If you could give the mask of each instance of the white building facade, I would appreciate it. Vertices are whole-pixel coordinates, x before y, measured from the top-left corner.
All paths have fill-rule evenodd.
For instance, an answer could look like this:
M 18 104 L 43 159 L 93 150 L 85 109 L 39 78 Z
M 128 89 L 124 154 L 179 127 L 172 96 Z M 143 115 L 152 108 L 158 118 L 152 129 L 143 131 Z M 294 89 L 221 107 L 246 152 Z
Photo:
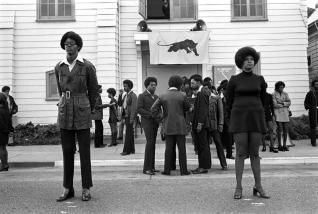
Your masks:
M 239 72 L 235 66 L 234 59 L 235 52 L 242 46 L 252 46 L 260 53 L 261 59 L 255 72 L 263 75 L 269 86 L 268 92 L 273 93 L 275 82 L 280 80 L 285 82 L 286 86 L 285 91 L 289 93 L 292 102 L 291 109 L 295 117 L 305 113 L 303 102 L 308 86 L 307 47 L 308 43 L 307 28 L 307 11 L 306 0 L 172 0 L 168 0 L 168 8 L 169 14 L 164 14 L 161 1 L 148 0 L 4 0 L 0 3 L 0 87 L 7 85 L 11 87 L 11 92 L 19 106 L 19 112 L 16 116 L 17 123 L 25 123 L 30 122 L 44 124 L 55 123 L 57 115 L 57 96 L 55 79 L 52 70 L 57 63 L 65 57 L 65 52 L 60 48 L 59 43 L 63 34 L 68 31 L 74 31 L 82 36 L 84 45 L 80 53 L 85 58 L 89 60 L 96 66 L 98 81 L 104 88 L 102 99 L 107 102 L 105 89 L 113 87 L 117 90 L 121 88 L 123 79 L 131 79 L 134 83 L 134 91 L 139 94 L 144 90 L 143 81 L 147 76 L 156 76 L 159 80 L 158 93 L 162 93 L 167 87 L 167 80 L 172 73 L 190 77 L 191 74 L 198 73 L 205 77 L 215 77 L 216 87 L 222 75 L 220 72 Z M 209 64 L 200 64 L 150 65 L 149 60 L 149 38 L 153 32 L 161 31 L 178 32 L 191 30 L 199 18 L 204 21 L 210 34 L 208 46 L 209 58 Z M 137 32 L 137 24 L 145 19 L 152 32 Z M 105 127 L 107 127 L 107 119 L 104 119 Z M 109 111 L 105 111 L 106 118 Z

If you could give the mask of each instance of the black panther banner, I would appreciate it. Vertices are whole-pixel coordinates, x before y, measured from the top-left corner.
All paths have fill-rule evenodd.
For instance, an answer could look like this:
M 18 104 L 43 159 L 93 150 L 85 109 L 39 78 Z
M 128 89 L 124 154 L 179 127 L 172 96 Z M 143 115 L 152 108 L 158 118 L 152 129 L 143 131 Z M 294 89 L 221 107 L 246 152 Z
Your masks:
M 178 31 L 172 32 L 153 32 L 149 34 L 150 58 L 150 64 L 205 64 L 209 63 L 208 51 L 209 43 L 209 32 L 205 31 L 188 32 Z

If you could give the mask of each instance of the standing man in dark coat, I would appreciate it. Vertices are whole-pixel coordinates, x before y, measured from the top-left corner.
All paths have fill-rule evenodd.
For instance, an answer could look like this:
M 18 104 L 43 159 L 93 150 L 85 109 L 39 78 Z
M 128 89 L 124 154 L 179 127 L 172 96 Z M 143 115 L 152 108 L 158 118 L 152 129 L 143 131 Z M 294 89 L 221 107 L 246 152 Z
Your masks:
M 137 98 L 136 94 L 132 91 L 133 86 L 133 82 L 132 81 L 127 79 L 123 81 L 123 86 L 126 93 L 126 94 L 123 99 L 121 92 L 119 95 L 118 101 L 118 105 L 123 107 L 123 116 L 122 116 L 125 120 L 126 132 L 123 151 L 121 154 L 123 156 L 136 153 L 135 152 L 134 137 L 134 127 L 133 127 L 137 114 Z
M 316 147 L 316 135 L 317 121 L 318 113 L 317 115 L 318 103 L 318 79 L 316 79 L 312 81 L 311 85 L 312 89 L 308 92 L 305 98 L 304 105 L 306 110 L 309 110 L 308 114 L 309 114 L 310 129 L 311 141 L 312 146 Z
M 185 117 L 185 112 L 189 110 L 190 106 L 186 99 L 186 95 L 180 91 L 182 83 L 182 78 L 179 76 L 171 76 L 168 83 L 169 88 L 167 93 L 160 96 L 155 102 L 151 108 L 152 113 L 153 117 L 159 120 L 162 119 L 164 128 L 165 138 L 166 147 L 165 152 L 164 171 L 161 173 L 164 175 L 170 175 L 172 159 L 174 161 L 175 146 L 177 143 L 179 154 L 179 161 L 180 171 L 181 175 L 188 175 L 190 174 L 187 169 L 186 148 L 185 145 L 186 140 L 187 128 Z M 162 115 L 160 117 L 161 107 L 163 111 Z
M 155 92 L 157 85 L 157 79 L 154 77 L 147 77 L 144 82 L 146 89 L 143 93 L 138 96 L 138 100 L 137 111 L 141 116 L 141 125 L 144 130 L 147 142 L 146 141 L 144 160 L 143 174 L 154 175 L 155 173 L 155 148 L 157 133 L 159 125 L 158 121 L 156 121 L 151 112 L 151 108 L 154 103 L 158 98 Z
M 197 143 L 198 155 L 199 164 L 198 168 L 192 171 L 193 174 L 207 173 L 211 166 L 211 157 L 210 148 L 208 140 L 209 122 L 208 118 L 209 110 L 209 95 L 206 90 L 202 90 L 204 85 L 202 85 L 203 81 L 201 76 L 197 74 L 190 76 L 191 88 L 196 91 L 197 91 L 196 96 L 197 94 L 194 104 L 192 124 L 192 127 L 195 138 L 195 143 Z
M 9 167 L 8 160 L 8 152 L 6 148 L 9 138 L 9 132 L 13 131 L 12 128 L 10 113 L 8 106 L 6 94 L 5 96 L 3 93 L 0 93 L 0 157 L 1 163 L 0 172 L 4 171 L 8 171 Z
M 18 107 L 14 99 L 10 94 L 9 96 L 10 91 L 10 87 L 8 86 L 4 86 L 2 89 L 3 94 L 6 96 L 9 109 L 10 115 L 12 118 L 12 115 L 16 114 L 18 111 Z
M 103 118 L 103 108 L 100 108 L 98 107 L 102 105 L 101 92 L 102 94 L 102 86 L 100 85 L 99 84 L 97 88 L 98 92 L 97 97 L 96 96 L 95 108 L 92 114 L 92 120 L 96 121 L 95 122 L 95 133 L 94 142 L 95 148 L 102 148 L 106 146 L 106 144 L 103 144 L 103 129 L 104 129 L 102 120 Z
M 64 34 L 60 42 L 60 47 L 66 51 L 66 57 L 56 65 L 55 70 L 56 78 L 60 99 L 58 106 L 58 122 L 61 132 L 61 137 L 63 156 L 64 177 L 63 182 L 64 190 L 61 196 L 56 200 L 59 202 L 66 200 L 70 198 L 74 197 L 73 179 L 74 173 L 74 162 L 75 140 L 75 134 L 77 138 L 79 146 L 81 167 L 82 185 L 82 200 L 85 201 L 91 200 L 90 189 L 93 185 L 92 180 L 90 150 L 90 129 L 92 125 L 91 114 L 95 107 L 97 92 L 97 86 L 98 84 L 94 65 L 87 60 L 82 58 L 79 53 L 83 45 L 82 38 L 76 33 L 71 31 Z

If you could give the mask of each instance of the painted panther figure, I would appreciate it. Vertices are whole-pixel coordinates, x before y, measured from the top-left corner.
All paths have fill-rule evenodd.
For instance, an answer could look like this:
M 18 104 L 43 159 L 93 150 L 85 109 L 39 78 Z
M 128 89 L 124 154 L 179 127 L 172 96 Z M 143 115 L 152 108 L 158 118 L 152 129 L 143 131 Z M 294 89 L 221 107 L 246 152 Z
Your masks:
M 170 44 L 164 45 L 159 44 L 160 42 L 157 43 L 158 46 L 170 46 L 168 50 L 168 52 L 176 52 L 180 50 L 184 50 L 188 53 L 189 53 L 193 52 L 196 56 L 200 56 L 199 55 L 197 51 L 196 47 L 198 43 L 195 43 L 194 41 L 187 39 L 183 41 Z

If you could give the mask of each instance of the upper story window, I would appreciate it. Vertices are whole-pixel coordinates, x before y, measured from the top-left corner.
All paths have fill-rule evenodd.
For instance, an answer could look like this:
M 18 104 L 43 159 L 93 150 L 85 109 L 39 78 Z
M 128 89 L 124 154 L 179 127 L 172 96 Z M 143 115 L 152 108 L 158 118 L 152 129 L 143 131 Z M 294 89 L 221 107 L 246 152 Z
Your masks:
M 232 21 L 266 21 L 267 19 L 267 4 L 266 0 L 232 0 Z
M 58 90 L 57 85 L 56 78 L 54 70 L 51 70 L 46 72 L 46 100 L 58 100 L 59 98 Z
M 74 21 L 75 19 L 75 0 L 37 0 L 37 20 L 40 21 Z
M 197 16 L 197 0 L 139 0 L 139 13 L 145 18 L 143 19 L 152 20 L 164 20 L 179 21 L 196 20 Z

